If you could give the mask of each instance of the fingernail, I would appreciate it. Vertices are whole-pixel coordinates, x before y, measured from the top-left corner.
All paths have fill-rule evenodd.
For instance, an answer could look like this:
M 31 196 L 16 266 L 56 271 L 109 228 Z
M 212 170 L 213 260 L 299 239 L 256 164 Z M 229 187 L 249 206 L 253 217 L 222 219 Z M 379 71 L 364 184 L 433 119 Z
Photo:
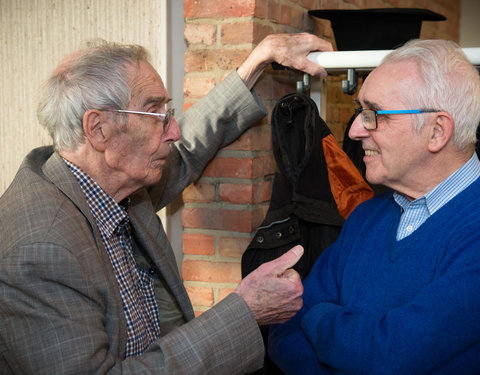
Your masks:
M 298 256 L 303 254 L 303 247 L 301 246 L 297 246 L 293 248 L 293 252 Z

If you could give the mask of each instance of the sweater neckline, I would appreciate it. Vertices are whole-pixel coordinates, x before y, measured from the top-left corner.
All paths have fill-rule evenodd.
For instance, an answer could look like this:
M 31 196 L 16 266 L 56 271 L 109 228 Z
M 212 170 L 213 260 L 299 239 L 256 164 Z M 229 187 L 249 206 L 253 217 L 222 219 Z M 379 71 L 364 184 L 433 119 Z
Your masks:
M 411 234 L 399 240 L 396 239 L 397 229 L 401 213 L 401 209 L 394 200 L 392 191 L 390 199 L 390 203 L 396 211 L 395 215 L 393 215 L 389 225 L 390 237 L 391 246 L 388 247 L 388 254 L 391 261 L 394 262 L 405 252 L 405 248 L 409 248 L 416 245 L 417 241 L 422 241 L 425 231 L 440 231 L 443 229 L 439 225 L 446 220 L 446 216 L 450 218 L 452 212 L 456 212 L 467 202 L 471 202 L 479 197 L 476 194 L 478 191 L 480 183 L 480 177 L 476 180 L 465 189 L 454 197 L 431 216 L 423 223 Z

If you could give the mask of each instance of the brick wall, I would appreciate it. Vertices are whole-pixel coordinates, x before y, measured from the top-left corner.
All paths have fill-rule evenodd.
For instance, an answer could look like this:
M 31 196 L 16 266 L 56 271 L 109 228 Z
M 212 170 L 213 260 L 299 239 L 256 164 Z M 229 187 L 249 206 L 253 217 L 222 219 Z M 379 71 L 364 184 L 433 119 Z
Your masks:
M 235 142 L 219 152 L 196 183 L 191 185 L 184 193 L 184 209 L 182 219 L 184 228 L 183 241 L 184 259 L 182 268 L 184 281 L 197 315 L 212 306 L 233 290 L 241 279 L 240 261 L 243 252 L 248 245 L 257 226 L 262 222 L 268 206 L 275 164 L 271 149 L 271 136 L 268 116 L 250 129 Z M 185 58 L 185 77 L 184 84 L 185 110 L 205 94 L 241 63 L 258 42 L 271 33 L 309 31 L 334 42 L 330 22 L 326 20 L 313 20 L 306 14 L 309 9 L 354 9 L 392 7 L 405 7 L 426 8 L 446 16 L 448 21 L 438 22 L 423 22 L 421 38 L 443 38 L 458 41 L 459 34 L 460 0 L 286 0 L 184 0 L 185 36 L 188 46 Z M 353 112 L 353 97 L 342 93 L 341 84 L 344 74 L 328 77 L 327 122 L 338 141 L 342 141 L 346 125 Z M 268 69 L 255 87 L 270 113 L 277 100 L 286 93 L 295 91 L 296 81 L 302 79 L 302 74 Z

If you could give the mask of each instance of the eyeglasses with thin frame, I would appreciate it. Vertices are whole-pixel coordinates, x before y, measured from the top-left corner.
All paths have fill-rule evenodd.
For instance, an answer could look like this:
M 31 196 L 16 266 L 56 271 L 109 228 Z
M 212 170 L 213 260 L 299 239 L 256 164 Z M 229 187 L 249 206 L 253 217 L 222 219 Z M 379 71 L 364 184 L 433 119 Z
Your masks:
M 378 110 L 362 108 L 355 108 L 355 116 L 361 114 L 362 120 L 363 125 L 366 130 L 374 130 L 378 128 L 377 119 L 378 115 L 403 114 L 411 114 L 428 113 L 432 113 L 441 112 L 440 110 L 428 109 L 399 110 Z
M 165 133 L 168 129 L 168 125 L 169 125 L 172 118 L 175 114 L 175 109 L 171 108 L 166 111 L 166 113 L 161 113 L 147 112 L 128 110 L 109 110 L 109 111 L 121 113 L 132 114 L 143 115 L 152 116 L 157 118 L 157 120 L 162 121 L 163 125 L 163 130 Z

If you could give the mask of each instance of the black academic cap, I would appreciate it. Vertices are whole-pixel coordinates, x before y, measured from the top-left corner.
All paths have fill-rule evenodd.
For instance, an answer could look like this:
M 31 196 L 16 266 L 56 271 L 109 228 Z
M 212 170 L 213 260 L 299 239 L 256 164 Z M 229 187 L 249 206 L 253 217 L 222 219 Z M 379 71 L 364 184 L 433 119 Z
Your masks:
M 422 21 L 439 21 L 446 20 L 446 17 L 426 9 L 412 8 L 376 8 L 374 9 L 346 10 L 333 9 L 325 10 L 310 10 L 308 13 L 312 16 L 319 18 L 330 20 L 338 50 L 340 51 L 353 50 L 376 50 L 393 49 L 402 45 L 411 39 L 419 38 Z

